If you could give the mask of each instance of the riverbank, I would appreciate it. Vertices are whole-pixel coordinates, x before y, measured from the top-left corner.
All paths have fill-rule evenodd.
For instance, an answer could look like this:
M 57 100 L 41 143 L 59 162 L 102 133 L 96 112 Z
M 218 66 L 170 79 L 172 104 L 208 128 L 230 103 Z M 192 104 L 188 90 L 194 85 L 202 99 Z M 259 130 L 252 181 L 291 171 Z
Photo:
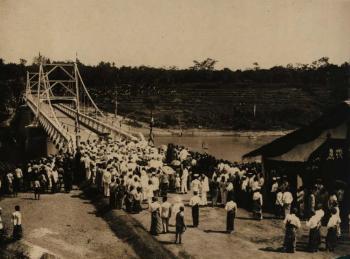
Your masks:
M 159 136 L 161 137 L 178 136 L 182 136 L 186 137 L 190 136 L 195 137 L 212 137 L 227 136 L 255 138 L 259 137 L 270 136 L 274 136 L 276 137 L 283 136 L 293 131 L 294 130 L 267 130 L 253 131 L 221 130 L 217 129 L 197 128 L 175 129 L 169 129 L 154 127 L 152 131 L 155 137 Z M 106 119 L 113 125 L 134 134 L 142 133 L 144 136 L 148 136 L 150 131 L 149 124 L 139 121 L 134 120 L 120 116 L 115 117 L 115 115 L 110 113 L 106 113 Z

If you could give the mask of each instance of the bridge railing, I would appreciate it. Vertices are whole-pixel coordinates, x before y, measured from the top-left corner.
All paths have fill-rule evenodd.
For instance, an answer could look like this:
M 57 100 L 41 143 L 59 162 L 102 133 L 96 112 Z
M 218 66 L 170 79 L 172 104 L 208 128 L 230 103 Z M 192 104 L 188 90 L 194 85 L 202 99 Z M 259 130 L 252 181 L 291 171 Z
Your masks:
M 40 109 L 38 110 L 39 114 L 37 116 L 42 126 L 58 149 L 61 150 L 70 152 L 74 152 L 75 148 L 75 144 L 72 137 L 63 130 L 57 125 L 56 124 L 53 119 L 49 117 L 46 113 Z M 32 99 L 31 95 L 27 95 L 26 97 L 27 103 L 29 107 L 33 112 L 35 115 L 37 112 L 37 106 L 36 102 Z
M 116 128 L 113 126 L 91 117 L 85 114 L 79 112 L 79 121 L 89 127 L 90 127 L 98 132 L 102 133 L 107 132 L 113 135 L 120 135 L 132 140 L 138 140 L 138 138 L 120 129 Z M 55 104 L 54 106 L 58 109 L 70 116 L 74 118 L 75 118 L 76 114 L 75 110 L 65 105 L 61 104 Z

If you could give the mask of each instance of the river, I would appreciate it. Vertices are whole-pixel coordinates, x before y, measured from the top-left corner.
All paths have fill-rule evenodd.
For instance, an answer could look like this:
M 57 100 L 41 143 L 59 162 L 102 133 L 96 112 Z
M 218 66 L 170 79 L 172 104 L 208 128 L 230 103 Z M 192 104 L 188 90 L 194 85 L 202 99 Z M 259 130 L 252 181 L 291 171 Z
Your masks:
M 251 138 L 243 136 L 209 136 L 205 137 L 199 136 L 194 137 L 192 136 L 156 136 L 155 139 L 155 146 L 171 143 L 184 146 L 194 151 L 205 152 L 214 156 L 219 159 L 223 159 L 231 161 L 241 161 L 241 156 L 261 146 L 270 142 L 279 136 L 259 136 L 255 138 Z

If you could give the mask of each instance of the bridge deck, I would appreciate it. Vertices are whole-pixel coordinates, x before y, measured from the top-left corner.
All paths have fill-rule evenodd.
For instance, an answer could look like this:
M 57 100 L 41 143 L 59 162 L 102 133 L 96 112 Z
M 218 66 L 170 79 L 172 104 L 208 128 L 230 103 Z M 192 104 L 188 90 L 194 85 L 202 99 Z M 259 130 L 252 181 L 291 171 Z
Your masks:
M 55 113 L 56 117 L 63 126 L 64 127 L 64 131 L 74 140 L 75 140 L 75 122 L 74 118 L 70 117 L 60 110 L 52 106 Z M 81 141 L 85 141 L 88 139 L 96 138 L 96 136 L 97 136 L 93 130 L 87 127 L 80 123 L 79 126 L 79 134 Z M 45 114 L 51 119 L 53 123 L 57 124 L 53 115 L 49 104 L 43 101 L 40 105 L 40 111 Z M 32 97 L 32 100 L 35 104 L 37 99 L 36 97 Z

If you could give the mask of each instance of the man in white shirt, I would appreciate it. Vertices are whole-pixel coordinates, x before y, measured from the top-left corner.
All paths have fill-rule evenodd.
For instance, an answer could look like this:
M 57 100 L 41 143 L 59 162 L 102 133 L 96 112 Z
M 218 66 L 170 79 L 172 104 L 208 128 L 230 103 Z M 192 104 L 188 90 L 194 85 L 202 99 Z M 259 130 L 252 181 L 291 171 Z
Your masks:
M 111 182 L 112 176 L 109 170 L 105 169 L 106 170 L 103 170 L 102 180 L 103 184 L 103 188 L 104 194 L 105 197 L 109 197 L 110 195 L 110 190 L 109 186 Z
M 285 217 L 290 214 L 291 205 L 293 201 L 293 197 L 291 193 L 288 190 L 284 192 L 282 198 L 283 205 L 284 211 L 284 215 Z
M 188 190 L 187 189 L 188 173 L 189 175 L 187 167 L 185 167 L 182 173 L 181 180 L 181 193 L 185 193 L 186 194 Z
M 194 192 L 200 193 L 199 192 L 199 191 L 201 183 L 198 179 L 198 175 L 196 174 L 194 175 L 195 179 L 191 182 L 191 188 L 194 194 Z
M 12 213 L 13 231 L 13 238 L 14 240 L 18 240 L 22 238 L 22 224 L 21 226 L 22 220 L 22 216 L 20 210 L 20 206 L 16 205 L 18 206 L 15 206 L 15 212 Z
M 167 201 L 167 197 L 163 197 L 163 203 L 161 205 L 161 216 L 163 228 L 163 233 L 168 233 L 169 231 L 168 226 L 169 228 L 169 220 L 171 216 L 171 209 L 172 205 L 171 203 Z
M 199 196 L 198 197 L 198 192 L 194 191 L 194 196 L 190 199 L 189 204 L 192 208 L 192 215 L 193 223 L 193 227 L 198 227 L 199 221 L 199 206 L 201 202 L 201 200 Z

